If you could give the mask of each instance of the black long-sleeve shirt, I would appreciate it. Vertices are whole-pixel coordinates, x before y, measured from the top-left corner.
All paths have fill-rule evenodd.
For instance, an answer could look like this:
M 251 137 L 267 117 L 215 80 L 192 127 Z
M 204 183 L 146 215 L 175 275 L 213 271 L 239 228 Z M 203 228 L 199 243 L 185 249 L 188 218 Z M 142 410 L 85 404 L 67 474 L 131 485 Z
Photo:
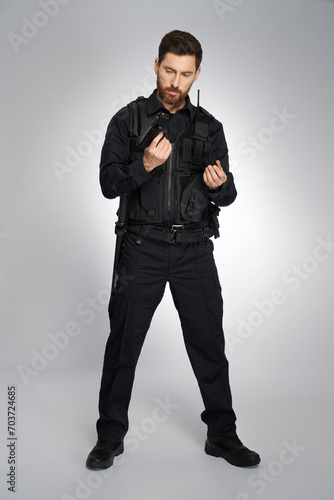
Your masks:
M 155 169 L 150 173 L 146 171 L 142 159 L 136 160 L 132 162 L 129 158 L 128 147 L 128 134 L 130 118 L 130 112 L 129 107 L 125 106 L 117 112 L 111 120 L 108 126 L 101 156 L 100 169 L 100 182 L 103 195 L 111 199 L 136 189 L 155 174 Z M 226 182 L 215 190 L 207 190 L 207 195 L 217 206 L 227 206 L 233 202 L 237 194 L 234 183 L 233 176 L 229 171 L 228 150 L 222 124 L 214 118 L 213 128 L 209 138 L 214 159 L 219 160 L 227 178 Z M 181 132 L 191 121 L 195 108 L 187 95 L 185 106 L 172 115 L 167 124 L 167 134 L 169 139 L 172 144 Z M 152 116 L 152 120 L 160 110 L 169 113 L 158 99 L 155 90 L 147 100 L 147 108 L 148 116 Z

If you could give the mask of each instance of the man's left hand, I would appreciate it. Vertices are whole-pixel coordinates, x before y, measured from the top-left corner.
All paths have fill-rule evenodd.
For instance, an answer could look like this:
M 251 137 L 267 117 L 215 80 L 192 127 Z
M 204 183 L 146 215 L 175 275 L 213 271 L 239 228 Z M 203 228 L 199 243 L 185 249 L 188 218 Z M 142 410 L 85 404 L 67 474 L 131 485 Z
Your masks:
M 219 160 L 217 160 L 215 165 L 208 165 L 205 170 L 203 174 L 203 179 L 206 185 L 212 190 L 216 189 L 224 183 L 226 182 L 227 178 L 227 177 L 225 173 L 222 168 Z

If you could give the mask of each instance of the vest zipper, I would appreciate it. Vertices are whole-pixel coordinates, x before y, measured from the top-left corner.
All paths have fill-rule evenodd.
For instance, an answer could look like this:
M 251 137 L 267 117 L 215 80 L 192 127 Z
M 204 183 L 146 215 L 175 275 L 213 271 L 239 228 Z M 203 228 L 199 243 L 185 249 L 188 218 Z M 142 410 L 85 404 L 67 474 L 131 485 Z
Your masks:
M 172 164 L 173 157 L 174 143 L 171 143 L 172 146 L 172 150 L 170 155 L 167 161 L 167 219 L 170 224 L 171 224 L 171 212 L 172 184 L 172 180 L 173 162 Z

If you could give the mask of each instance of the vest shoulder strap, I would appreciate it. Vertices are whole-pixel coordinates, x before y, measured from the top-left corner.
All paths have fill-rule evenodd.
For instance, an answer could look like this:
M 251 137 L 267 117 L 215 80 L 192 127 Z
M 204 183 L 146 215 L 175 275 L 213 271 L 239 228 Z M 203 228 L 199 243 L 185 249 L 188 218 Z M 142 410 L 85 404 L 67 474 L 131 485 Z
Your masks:
M 212 114 L 209 113 L 206 109 L 201 106 L 199 106 L 199 109 L 201 113 L 202 113 L 211 119 L 213 119 L 214 118 Z
M 139 96 L 136 100 L 132 101 L 128 104 L 128 106 L 130 110 L 129 135 L 129 137 L 132 137 L 139 136 L 140 132 L 141 124 L 141 112 L 144 105 L 145 97 L 143 96 Z

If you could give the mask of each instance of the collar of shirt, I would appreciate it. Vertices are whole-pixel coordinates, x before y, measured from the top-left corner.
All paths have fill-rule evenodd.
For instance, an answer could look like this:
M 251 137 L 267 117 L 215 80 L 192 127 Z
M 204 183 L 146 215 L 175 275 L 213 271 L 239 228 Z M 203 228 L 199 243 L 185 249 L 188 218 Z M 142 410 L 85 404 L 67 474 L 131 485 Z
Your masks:
M 159 100 L 156 95 L 157 89 L 155 89 L 151 95 L 149 97 L 147 103 L 147 107 L 148 115 L 156 114 L 159 110 L 163 110 L 168 113 L 170 112 L 163 106 L 163 105 Z M 193 105 L 191 104 L 189 96 L 187 94 L 186 98 L 186 102 L 184 107 L 177 111 L 186 111 L 190 113 L 191 116 L 193 109 Z

